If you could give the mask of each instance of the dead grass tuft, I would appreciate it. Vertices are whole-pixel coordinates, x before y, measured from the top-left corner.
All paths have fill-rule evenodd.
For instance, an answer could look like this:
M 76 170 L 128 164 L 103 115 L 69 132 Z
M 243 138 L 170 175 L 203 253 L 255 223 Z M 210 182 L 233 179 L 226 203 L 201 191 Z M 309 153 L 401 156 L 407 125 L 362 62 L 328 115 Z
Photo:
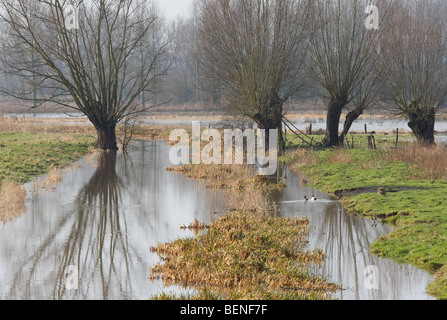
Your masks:
M 0 117 L 0 132 L 29 133 L 60 133 L 91 134 L 96 134 L 94 127 L 84 120 L 76 119 L 31 119 L 16 117 L 8 118 Z
M 84 158 L 87 164 L 94 167 L 95 166 L 97 165 L 98 161 L 98 160 L 104 152 L 103 150 L 96 149 L 92 149 Z
M 193 231 L 195 235 L 198 235 L 200 231 L 208 230 L 210 227 L 207 225 L 203 223 L 200 223 L 196 218 L 188 227 L 184 225 L 180 227 L 183 230 L 189 230 Z
M 44 182 L 43 186 L 49 191 L 54 191 L 57 185 L 58 185 L 63 182 L 63 178 L 60 170 L 56 168 L 52 167 L 51 167 L 47 176 L 47 177 Z
M 308 270 L 311 265 L 320 265 L 325 257 L 321 250 L 305 251 L 309 234 L 309 223 L 306 218 L 296 219 L 276 218 L 265 215 L 250 213 L 235 212 L 230 213 L 211 224 L 209 232 L 194 239 L 181 239 L 169 244 L 162 244 L 151 249 L 161 257 L 162 261 L 151 269 L 151 280 L 161 278 L 166 285 L 179 284 L 201 288 L 214 293 L 210 296 L 226 299 L 242 299 L 246 300 L 261 299 L 331 299 L 331 293 L 336 292 L 339 288 L 320 277 L 312 275 Z
M 447 180 L 447 149 L 444 145 L 439 145 L 431 147 L 426 147 L 416 143 L 408 143 L 404 147 L 399 149 L 394 152 L 390 153 L 390 158 L 397 161 L 404 161 L 408 166 L 411 178 L 415 179 L 438 180 Z
M 63 178 L 61 170 L 52 166 L 51 166 L 45 179 L 43 180 L 38 180 L 34 182 L 33 187 L 33 192 L 37 192 L 38 190 L 42 188 L 46 190 L 46 192 L 50 193 L 54 192 L 56 188 L 59 184 L 63 182 Z
M 337 149 L 330 153 L 330 154 L 327 160 L 328 163 L 333 164 L 339 163 L 340 164 L 349 164 L 353 162 L 353 160 L 350 151 L 349 151 L 345 149 Z
M 308 165 L 314 165 L 319 164 L 319 156 L 317 152 L 307 150 L 303 149 L 298 149 L 292 153 L 292 159 L 293 157 L 292 166 L 292 170 L 296 171 L 300 171 L 301 168 Z
M 10 180 L 6 180 L 1 183 L 0 189 L 0 222 L 6 222 L 10 221 L 19 216 L 25 211 L 25 203 L 27 194 L 26 190 L 24 186 L 16 182 Z
M 255 175 L 252 167 L 247 165 L 202 165 L 190 165 L 172 168 L 167 168 L 167 171 L 183 175 L 188 178 L 198 181 L 206 183 L 207 188 L 224 190 L 226 197 L 225 197 L 227 207 L 244 211 L 263 213 L 267 211 L 270 206 L 269 199 L 269 194 L 275 190 L 282 190 L 285 186 L 284 182 L 275 183 L 269 180 L 267 177 Z

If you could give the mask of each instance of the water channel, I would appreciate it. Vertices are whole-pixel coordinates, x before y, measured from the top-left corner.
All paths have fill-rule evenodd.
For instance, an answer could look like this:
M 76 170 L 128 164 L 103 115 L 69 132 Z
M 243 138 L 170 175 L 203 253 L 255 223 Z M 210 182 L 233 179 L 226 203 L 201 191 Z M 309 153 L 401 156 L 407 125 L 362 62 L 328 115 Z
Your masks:
M 225 201 L 223 192 L 206 189 L 204 185 L 165 170 L 169 165 L 169 148 L 164 141 L 137 141 L 128 154 L 109 154 L 93 163 L 84 159 L 63 173 L 63 181 L 53 191 L 45 190 L 32 191 L 32 184 L 28 185 L 27 211 L 11 222 L 0 225 L 0 299 L 61 300 L 145 300 L 161 292 L 179 292 L 183 290 L 176 287 L 164 288 L 161 281 L 149 281 L 150 267 L 160 259 L 149 250 L 152 246 L 184 237 L 194 236 L 191 232 L 179 230 L 181 225 L 187 225 L 195 219 L 208 223 L 217 218 L 217 212 L 225 211 Z M 397 264 L 391 261 L 380 259 L 369 254 L 369 245 L 379 237 L 390 232 L 391 228 L 380 225 L 372 225 L 371 221 L 347 215 L 338 203 L 326 195 L 302 185 L 299 177 L 286 170 L 285 175 L 289 188 L 276 196 L 281 215 L 289 217 L 308 216 L 313 228 L 308 249 L 322 248 L 328 257 L 323 266 L 313 270 L 334 282 L 342 283 L 344 289 L 336 298 L 350 300 L 431 299 L 425 292 L 426 285 L 433 280 L 429 274 L 410 266 Z M 378 268 L 379 289 L 368 289 L 365 283 L 367 276 L 366 267 L 372 265 Z M 319 200 L 315 203 L 303 204 L 302 196 L 316 194 Z M 68 278 L 77 273 L 77 281 L 67 283 Z

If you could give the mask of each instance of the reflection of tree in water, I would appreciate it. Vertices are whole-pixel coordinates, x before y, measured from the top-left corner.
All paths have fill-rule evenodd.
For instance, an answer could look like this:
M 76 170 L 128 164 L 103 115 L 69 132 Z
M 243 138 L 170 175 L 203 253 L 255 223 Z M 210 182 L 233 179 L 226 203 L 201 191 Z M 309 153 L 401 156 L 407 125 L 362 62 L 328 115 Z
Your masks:
M 337 201 L 331 202 L 320 201 L 304 205 L 301 200 L 304 195 L 319 194 L 317 190 L 305 186 L 301 181 L 301 177 L 286 169 L 285 174 L 288 185 L 287 189 L 277 195 L 274 199 L 279 202 L 300 199 L 296 202 L 279 206 L 283 216 L 294 217 L 302 213 L 310 219 L 312 228 L 310 237 L 311 249 L 317 248 L 323 250 L 328 257 L 322 267 L 317 267 L 311 271 L 317 274 L 322 274 L 334 282 L 342 284 L 344 289 L 337 297 L 341 299 L 402 299 L 413 298 L 412 293 L 417 299 L 425 289 L 424 284 L 427 279 L 426 273 L 413 267 L 405 265 L 400 265 L 390 260 L 383 259 L 370 254 L 370 245 L 380 237 L 391 232 L 391 227 L 379 224 L 375 224 L 370 220 L 347 214 L 341 204 Z M 368 290 L 365 285 L 366 275 L 366 267 L 371 265 L 379 267 L 380 290 Z M 321 194 L 319 198 L 324 199 L 326 195 Z
M 343 207 L 338 204 L 325 206 L 323 210 L 325 211 L 324 218 L 318 221 L 318 231 L 316 235 L 316 241 L 318 245 L 327 255 L 327 261 L 324 267 L 324 273 L 329 276 L 332 280 L 342 284 L 344 289 L 339 298 L 360 299 L 371 299 L 375 300 L 390 299 L 402 299 L 406 297 L 404 288 L 408 288 L 416 293 L 420 288 L 424 274 L 421 270 L 405 265 L 400 265 L 390 260 L 382 259 L 370 254 L 370 245 L 390 228 L 382 226 L 373 228 L 371 221 L 366 219 L 345 214 Z M 380 286 L 379 290 L 370 290 L 365 286 L 366 274 L 366 268 L 369 264 L 379 268 L 379 280 Z M 406 279 L 413 280 L 405 284 Z
M 58 286 L 55 290 L 55 298 L 61 298 L 68 294 L 65 288 L 65 271 L 70 265 L 79 267 L 79 292 L 85 296 L 89 290 L 101 290 L 101 292 L 95 292 L 95 296 L 99 298 L 101 293 L 103 299 L 108 299 L 111 292 L 111 282 L 119 282 L 119 287 L 123 294 L 130 293 L 130 283 L 129 266 L 131 265 L 129 247 L 127 240 L 127 227 L 125 218 L 121 215 L 119 210 L 122 199 L 122 191 L 124 184 L 116 172 L 117 152 L 109 151 L 100 155 L 96 171 L 86 185 L 79 193 L 75 201 L 77 211 L 76 220 L 73 224 L 66 243 L 58 276 L 59 281 Z M 89 283 L 94 279 L 101 282 L 103 288 L 98 288 L 97 284 Z M 89 278 L 89 282 L 82 281 Z M 127 167 L 125 162 L 125 172 Z

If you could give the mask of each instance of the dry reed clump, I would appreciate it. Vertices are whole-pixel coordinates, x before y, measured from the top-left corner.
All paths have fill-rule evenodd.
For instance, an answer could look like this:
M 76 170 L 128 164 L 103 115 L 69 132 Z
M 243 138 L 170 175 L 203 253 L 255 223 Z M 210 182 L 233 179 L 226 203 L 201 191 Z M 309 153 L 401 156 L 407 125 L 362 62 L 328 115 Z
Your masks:
M 309 165 L 315 165 L 320 163 L 318 162 L 320 162 L 318 153 L 311 151 L 303 149 L 298 149 L 292 153 L 292 159 L 293 157 L 292 166 L 292 170 L 298 171 L 303 167 Z
M 259 213 L 266 213 L 275 216 L 277 213 L 276 203 L 270 201 L 270 194 L 276 190 L 281 190 L 285 188 L 286 184 L 282 182 L 275 183 L 262 176 L 255 176 L 245 181 L 245 185 L 239 190 L 232 190 L 226 193 L 226 204 L 228 208 L 232 208 L 234 210 L 238 210 L 246 212 Z
M 208 188 L 224 190 L 225 194 L 226 204 L 228 208 L 252 212 L 265 212 L 269 205 L 268 195 L 273 191 L 282 189 L 286 186 L 283 182 L 275 183 L 271 182 L 268 178 L 254 174 L 253 168 L 247 165 L 190 165 L 172 168 L 167 168 L 168 171 L 184 175 L 188 178 L 206 183 Z
M 352 156 L 350 152 L 348 150 L 344 149 L 334 149 L 329 155 L 326 161 L 331 164 L 337 164 L 335 163 L 344 164 L 349 164 L 353 162 Z
M 16 182 L 8 180 L 2 182 L 0 189 L 0 221 L 5 222 L 9 221 L 19 216 L 24 212 L 25 208 L 25 202 L 27 194 L 26 190 L 24 186 Z
M 321 250 L 305 251 L 309 234 L 309 223 L 307 219 L 296 219 L 276 218 L 254 213 L 234 212 L 220 218 L 212 224 L 206 234 L 190 239 L 181 239 L 169 244 L 162 244 L 151 249 L 161 257 L 162 261 L 151 268 L 151 280 L 161 278 L 166 285 L 174 284 L 202 288 L 213 291 L 213 296 L 225 299 L 278 299 L 330 299 L 332 294 L 340 288 L 322 278 L 309 274 L 308 269 L 313 265 L 320 265 L 325 257 Z
M 407 164 L 411 178 L 415 179 L 438 180 L 447 180 L 447 148 L 441 145 L 430 147 L 423 146 L 417 143 L 407 143 L 404 148 L 397 149 L 389 155 L 390 158 L 397 161 L 402 161 Z
M 200 231 L 208 230 L 210 227 L 207 225 L 203 223 L 200 223 L 196 218 L 192 223 L 187 226 L 184 225 L 180 227 L 183 230 L 188 230 L 193 231 L 195 235 L 198 235 Z
M 92 148 L 90 151 L 84 158 L 87 164 L 93 167 L 94 167 L 98 164 L 98 160 L 99 160 L 101 156 L 104 152 L 103 150 L 97 149 Z
M 0 132 L 41 133 L 57 133 L 90 134 L 96 134 L 95 129 L 90 125 L 86 124 L 85 120 L 71 119 L 37 119 L 15 118 L 10 118 L 0 117 Z
M 189 165 L 171 168 L 173 167 L 167 168 L 167 171 L 181 174 L 191 179 L 196 180 L 205 181 L 209 188 L 227 189 L 234 190 L 240 190 L 249 185 L 262 184 L 264 188 L 267 186 L 263 184 L 268 184 L 268 179 L 265 177 L 259 176 L 254 173 L 253 167 L 246 165 L 209 165 L 201 164 L 199 165 Z M 272 183 L 271 187 L 275 187 Z
M 40 188 L 44 188 L 49 193 L 54 192 L 56 188 L 59 184 L 63 182 L 63 178 L 61 170 L 56 168 L 53 166 L 51 166 L 48 172 L 48 174 L 44 180 L 39 180 L 34 182 L 33 187 L 34 192 L 37 192 Z

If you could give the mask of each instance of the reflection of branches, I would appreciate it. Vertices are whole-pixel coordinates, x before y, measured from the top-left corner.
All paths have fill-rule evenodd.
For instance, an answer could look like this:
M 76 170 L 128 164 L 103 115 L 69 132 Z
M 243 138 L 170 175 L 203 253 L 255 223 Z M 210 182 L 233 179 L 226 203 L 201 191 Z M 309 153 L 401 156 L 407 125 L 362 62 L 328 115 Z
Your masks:
M 197 189 L 197 200 L 194 187 L 189 181 L 165 173 L 169 150 L 164 143 L 144 141 L 133 149 L 130 155 L 104 154 L 95 167 L 86 159 L 82 169 L 75 169 L 64 177 L 64 181 L 53 194 L 39 193 L 36 201 L 19 226 L 7 228 L 0 233 L 0 276 L 1 297 L 9 299 L 100 299 L 133 299 L 140 291 L 134 289 L 146 286 L 140 280 L 148 269 L 148 258 L 152 258 L 149 249 L 144 243 L 155 240 L 165 241 L 166 237 L 172 235 L 170 225 L 174 226 L 179 235 L 183 235 L 179 227 L 181 222 L 192 222 L 191 215 L 197 213 L 202 222 L 201 213 L 205 215 L 215 207 L 204 188 Z M 78 290 L 69 290 L 65 288 L 69 274 L 64 274 L 74 266 L 79 273 Z M 179 220 L 178 211 L 185 209 L 185 220 Z M 150 290 L 156 289 L 148 284 Z
M 126 278 L 121 285 L 126 282 L 130 283 L 129 274 L 129 257 L 128 246 L 126 238 L 127 230 L 126 219 L 121 220 L 119 208 L 122 198 L 121 191 L 124 185 L 116 173 L 116 152 L 112 151 L 102 153 L 99 159 L 97 170 L 76 198 L 77 212 L 77 218 L 68 237 L 64 252 L 62 267 L 59 272 L 60 280 L 65 278 L 64 272 L 69 265 L 82 266 L 80 271 L 80 279 L 92 279 L 100 277 L 102 282 L 102 292 L 104 300 L 108 298 L 110 285 L 113 279 L 120 279 L 121 274 L 125 274 Z M 61 298 L 65 293 L 65 286 L 60 286 L 57 290 L 57 298 Z M 111 256 L 106 261 L 103 256 Z M 88 270 L 92 275 L 85 275 Z M 114 254 L 122 254 L 119 258 Z M 121 269 L 123 266 L 127 272 Z M 119 264 L 123 262 L 124 266 Z
M 323 249 L 331 258 L 327 265 L 328 269 L 326 273 L 333 276 L 337 273 L 338 281 L 344 282 L 348 278 L 353 278 L 351 286 L 359 288 L 362 270 L 359 270 L 360 264 L 357 259 L 359 254 L 363 254 L 363 252 L 356 252 L 356 244 L 361 243 L 367 243 L 368 237 L 365 231 L 364 225 L 357 225 L 352 217 L 342 212 L 343 210 L 340 205 L 335 206 L 329 206 L 325 207 L 326 213 L 320 227 L 324 230 L 324 236 L 320 235 L 318 242 Z M 356 299 L 359 299 L 359 293 L 356 288 Z M 349 277 L 346 273 L 347 269 L 351 274 Z
M 116 173 L 116 161 L 117 153 L 111 151 L 102 153 L 98 160 L 98 166 L 96 171 L 88 183 L 79 194 L 77 201 L 79 205 L 87 205 L 91 207 L 98 204 L 101 205 L 105 205 L 111 201 L 109 200 L 117 200 L 121 197 L 120 188 L 122 184 Z
M 120 207 L 123 202 L 123 193 L 127 191 L 121 177 L 116 174 L 117 154 L 111 151 L 102 153 L 98 160 L 98 165 L 94 173 L 74 198 L 74 209 L 63 215 L 58 219 L 56 225 L 51 225 L 51 232 L 42 234 L 42 238 L 30 252 L 25 249 L 23 259 L 25 263 L 14 272 L 11 289 L 7 296 L 11 298 L 30 299 L 35 289 L 42 291 L 35 284 L 37 279 L 42 278 L 40 270 L 45 268 L 45 281 L 53 285 L 53 299 L 65 299 L 75 295 L 85 299 L 91 296 L 91 290 L 97 298 L 108 299 L 112 293 L 125 297 L 131 290 L 130 269 L 136 267 L 135 259 L 138 263 L 142 261 L 135 248 L 131 247 L 127 241 L 127 220 Z M 66 290 L 65 285 L 67 278 L 65 272 L 69 266 L 77 267 L 79 271 L 79 290 L 73 291 Z M 121 156 L 119 161 L 123 165 L 120 169 L 124 177 L 130 181 L 136 177 L 129 157 Z M 114 288 L 119 288 L 112 292 L 112 283 Z

